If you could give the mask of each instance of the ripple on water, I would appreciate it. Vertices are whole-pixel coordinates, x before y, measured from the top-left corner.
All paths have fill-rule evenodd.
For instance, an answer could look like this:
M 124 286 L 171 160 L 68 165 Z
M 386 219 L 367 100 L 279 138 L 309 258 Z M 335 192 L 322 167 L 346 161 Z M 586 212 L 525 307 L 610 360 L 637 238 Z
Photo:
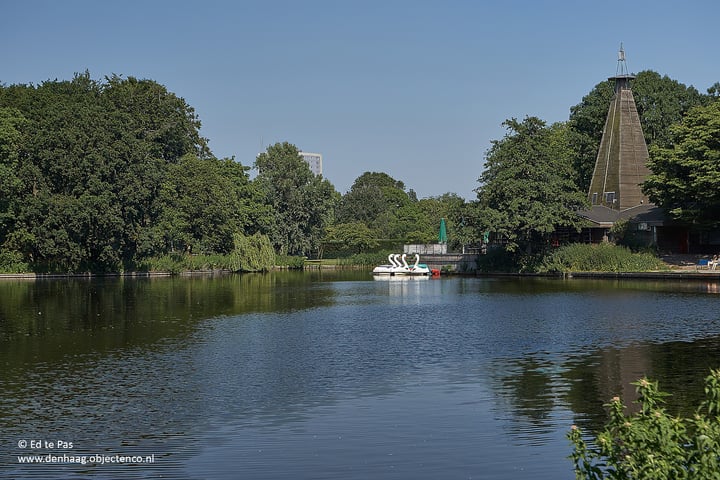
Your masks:
M 635 375 L 649 372 L 681 391 L 680 400 L 692 405 L 696 394 L 688 379 L 701 378 L 720 353 L 715 296 L 637 288 L 602 288 L 602 284 L 487 281 L 469 278 L 394 284 L 369 281 L 282 284 L 277 293 L 265 275 L 249 308 L 242 300 L 253 277 L 242 279 L 243 290 L 223 279 L 215 296 L 212 282 L 203 283 L 201 295 L 196 284 L 177 281 L 160 295 L 133 297 L 134 306 L 164 298 L 168 305 L 180 304 L 157 322 L 172 326 L 158 331 L 151 317 L 128 322 L 128 312 L 100 336 L 106 344 L 93 346 L 96 332 L 83 326 L 71 332 L 91 345 L 74 351 L 66 333 L 52 328 L 13 346 L 24 363 L 0 356 L 9 367 L 0 372 L 0 442 L 14 446 L 21 438 L 54 438 L 72 440 L 78 453 L 157 455 L 155 466 L 38 466 L 0 465 L 0 474 L 10 478 L 273 478 L 495 478 L 571 478 L 566 432 L 572 422 L 596 425 L 604 416 L 602 405 L 613 392 L 628 392 Z M 56 338 L 68 347 L 44 354 Z M 141 338 L 148 332 L 155 332 L 150 341 Z

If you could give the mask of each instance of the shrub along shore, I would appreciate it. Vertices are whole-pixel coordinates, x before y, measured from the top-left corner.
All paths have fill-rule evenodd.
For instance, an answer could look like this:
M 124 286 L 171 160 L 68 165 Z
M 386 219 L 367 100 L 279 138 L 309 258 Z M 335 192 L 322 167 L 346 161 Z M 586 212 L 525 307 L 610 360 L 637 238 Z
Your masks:
M 633 252 L 624 247 L 607 244 L 594 245 L 582 244 L 571 244 L 533 255 L 506 251 L 502 249 L 490 249 L 486 255 L 478 255 L 477 271 L 466 273 L 482 275 L 534 275 L 579 277 L 624 277 L 635 276 L 641 278 L 682 278 L 707 277 L 714 274 L 720 277 L 720 270 L 698 270 L 691 265 L 683 268 L 667 263 L 652 252 Z M 0 274 L 6 277 L 32 276 L 132 276 L 173 275 L 194 273 L 243 272 L 259 272 L 282 269 L 296 270 L 330 268 L 342 269 L 359 268 L 371 268 L 385 261 L 389 252 L 382 251 L 373 253 L 362 253 L 343 258 L 309 260 L 299 256 L 267 255 L 263 261 L 254 258 L 239 260 L 237 254 L 223 255 L 211 255 L 175 253 L 146 259 L 142 263 L 120 272 L 59 272 L 35 270 L 29 265 L 21 263 L 3 265 Z

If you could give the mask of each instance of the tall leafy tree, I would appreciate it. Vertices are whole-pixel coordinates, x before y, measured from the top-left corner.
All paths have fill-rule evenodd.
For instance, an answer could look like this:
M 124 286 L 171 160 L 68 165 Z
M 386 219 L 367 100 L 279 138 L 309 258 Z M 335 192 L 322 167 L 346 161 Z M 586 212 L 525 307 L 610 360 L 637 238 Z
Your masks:
M 417 237 L 412 233 L 417 231 L 421 216 L 417 204 L 416 196 L 405 191 L 405 186 L 403 182 L 395 179 L 383 172 L 365 172 L 356 179 L 350 190 L 343 196 L 339 210 L 338 219 L 343 223 L 362 222 L 372 230 L 376 231 L 381 238 L 410 240 L 408 237 Z
M 360 253 L 377 247 L 379 244 L 377 240 L 377 233 L 369 228 L 365 223 L 357 222 L 333 224 L 327 227 L 323 240 L 326 244 L 335 244 L 356 253 Z
M 687 222 L 704 226 L 717 226 L 720 222 L 720 145 L 720 100 L 716 100 L 707 106 L 694 108 L 688 112 L 683 121 L 670 129 L 670 137 L 667 146 L 656 145 L 651 148 L 649 166 L 652 172 L 644 184 L 643 188 L 653 202 L 665 208 L 674 216 Z
M 720 97 L 720 82 L 715 82 L 712 86 L 707 89 L 707 93 L 709 98 L 708 103 Z
M 122 216 L 125 224 L 126 246 L 125 258 L 134 258 L 136 254 L 148 252 L 146 241 L 149 234 L 148 230 L 153 228 L 160 212 L 156 207 L 156 200 L 160 194 L 163 183 L 173 166 L 179 163 L 187 155 L 192 155 L 200 159 L 207 159 L 211 156 L 206 140 L 199 135 L 200 123 L 193 109 L 181 98 L 170 92 L 163 86 L 151 80 L 139 80 L 133 77 L 125 79 L 118 76 L 108 77 L 103 92 L 111 112 L 108 129 L 115 134 L 111 146 L 114 165 L 110 165 L 113 190 L 122 200 Z
M 24 140 L 22 130 L 27 121 L 19 110 L 12 108 L 0 108 L 0 246 L 3 245 L 9 232 L 13 230 L 17 211 L 19 207 L 18 201 L 22 196 L 24 184 L 21 172 L 22 152 Z
M 441 196 L 419 199 L 412 189 L 406 190 L 404 182 L 395 179 L 383 172 L 365 172 L 356 179 L 350 190 L 343 196 L 338 215 L 338 221 L 350 224 L 361 223 L 376 234 L 379 239 L 401 240 L 406 243 L 432 243 L 437 241 L 440 219 L 445 218 L 448 229 L 451 233 L 449 237 L 449 243 L 456 248 L 469 241 L 465 238 L 461 241 L 459 236 L 455 239 L 453 235 L 461 232 L 456 226 L 465 225 L 463 212 L 465 200 L 453 193 L 447 193 Z
M 254 181 L 272 212 L 266 219 L 267 223 L 261 226 L 262 233 L 266 233 L 279 253 L 294 255 L 310 255 L 319 253 L 323 232 L 333 219 L 339 195 L 331 184 L 320 176 L 315 176 L 300 155 L 296 146 L 285 142 L 274 144 L 258 156 L 255 163 L 258 173 Z
M 0 97 L 3 102 L 21 109 L 28 120 L 23 131 L 28 137 L 23 154 L 33 166 L 28 169 L 33 174 L 31 190 L 26 188 L 8 247 L 20 250 L 34 260 L 55 269 L 74 271 L 85 268 L 102 269 L 118 266 L 123 225 L 118 215 L 117 203 L 113 198 L 110 179 L 103 177 L 103 166 L 109 156 L 107 144 L 111 134 L 106 127 L 108 111 L 102 100 L 102 86 L 85 75 L 77 75 L 72 81 L 46 82 L 38 87 L 24 87 L 22 94 L 15 89 Z
M 20 85 L 0 88 L 0 108 L 15 108 L 25 120 L 15 126 L 23 138 L 16 175 L 22 182 L 14 201 L 12 225 L 4 223 L 0 238 L 5 238 L 4 247 L 23 254 L 26 259 L 44 268 L 67 271 L 90 270 L 118 270 L 135 258 L 142 240 L 158 219 L 155 202 L 169 165 L 176 164 L 184 154 L 193 153 L 204 158 L 210 155 L 206 142 L 199 135 L 200 124 L 191 107 L 157 83 L 149 80 L 109 78 L 104 82 L 95 81 L 86 73 L 77 75 L 70 81 L 47 81 L 38 86 Z
M 497 237 L 506 240 L 506 249 L 510 251 L 523 250 L 529 253 L 547 244 L 550 236 L 559 227 L 580 227 L 581 221 L 576 211 L 585 206 L 585 195 L 578 190 L 573 180 L 572 158 L 566 125 L 558 123 L 549 127 L 537 117 L 526 117 L 522 122 L 515 119 L 506 120 L 503 124 L 509 131 L 503 139 L 494 141 L 486 157 L 486 167 L 479 180 L 481 186 L 477 189 L 480 229 L 492 231 Z
M 244 233 L 250 223 L 251 211 L 255 209 L 252 199 L 250 182 L 246 167 L 230 159 L 203 159 L 191 154 L 183 157 L 175 164 L 169 165 L 157 198 L 156 208 L 158 212 L 158 220 L 151 230 L 150 243 L 145 247 L 153 249 L 146 253 L 155 254 L 170 250 L 172 251 L 228 253 L 232 251 L 234 243 L 233 237 L 236 232 Z
M 396 180 L 384 172 L 365 172 L 356 179 L 348 192 L 343 197 L 339 208 L 338 219 L 343 222 L 352 222 L 357 221 L 362 222 L 371 227 L 376 226 L 372 224 L 382 215 L 407 203 L 409 198 L 405 191 L 404 182 Z

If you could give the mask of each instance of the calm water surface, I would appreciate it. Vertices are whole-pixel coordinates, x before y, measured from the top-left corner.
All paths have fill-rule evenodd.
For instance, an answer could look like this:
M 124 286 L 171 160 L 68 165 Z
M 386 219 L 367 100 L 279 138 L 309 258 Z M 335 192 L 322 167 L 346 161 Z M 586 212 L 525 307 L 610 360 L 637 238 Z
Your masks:
M 368 272 L 284 273 L 204 278 L 0 281 L 0 478 L 355 479 L 573 479 L 566 433 L 573 423 L 591 431 L 606 419 L 602 404 L 616 394 L 632 402 L 634 390 L 630 383 L 645 374 L 659 380 L 662 388 L 671 392 L 670 409 L 689 411 L 702 395 L 702 382 L 710 368 L 720 367 L 719 285 L 696 282 L 454 278 L 373 281 Z M 51 464 L 21 464 L 19 456 L 28 456 Z

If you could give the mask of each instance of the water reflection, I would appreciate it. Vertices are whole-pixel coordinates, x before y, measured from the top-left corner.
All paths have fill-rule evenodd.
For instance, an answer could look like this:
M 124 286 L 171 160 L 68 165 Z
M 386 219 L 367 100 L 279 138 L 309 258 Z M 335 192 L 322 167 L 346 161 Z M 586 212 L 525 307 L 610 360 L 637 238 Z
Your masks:
M 523 434 L 527 432 L 525 425 L 529 422 L 543 431 L 553 429 L 553 413 L 559 408 L 568 408 L 575 413 L 575 422 L 587 431 L 599 430 L 607 419 L 607 411 L 604 406 L 614 395 L 623 398 L 630 413 L 638 410 L 638 396 L 632 383 L 645 376 L 659 381 L 661 389 L 672 394 L 666 400 L 667 409 L 676 414 L 689 416 L 704 398 L 704 379 L 712 368 L 718 368 L 720 355 L 720 336 L 701 340 L 672 342 L 664 344 L 635 344 L 620 348 L 611 347 L 593 350 L 581 355 L 574 355 L 560 361 L 541 354 L 498 362 L 493 380 L 497 395 L 511 405 L 511 410 L 523 426 Z
M 603 403 L 616 394 L 632 402 L 634 390 L 630 383 L 644 374 L 659 380 L 662 388 L 672 392 L 668 407 L 680 411 L 696 405 L 702 395 L 702 380 L 720 356 L 720 320 L 714 314 L 716 297 L 698 283 L 459 278 L 401 282 L 373 281 L 368 272 L 317 272 L 309 274 L 284 273 L 206 278 L 72 280 L 0 283 L 0 439 L 3 446 L 0 472 L 15 478 L 88 475 L 72 467 L 25 468 L 4 461 L 17 454 L 17 439 L 52 434 L 72 440 L 84 450 L 161 455 L 162 461 L 151 472 L 175 478 L 236 477 L 241 473 L 254 478 L 435 478 L 447 471 L 458 477 L 490 475 L 494 478 L 518 478 L 518 468 L 533 478 L 572 478 L 564 433 L 572 422 L 594 429 L 606 419 Z M 145 470 L 119 467 L 88 470 L 108 478 L 138 478 Z

